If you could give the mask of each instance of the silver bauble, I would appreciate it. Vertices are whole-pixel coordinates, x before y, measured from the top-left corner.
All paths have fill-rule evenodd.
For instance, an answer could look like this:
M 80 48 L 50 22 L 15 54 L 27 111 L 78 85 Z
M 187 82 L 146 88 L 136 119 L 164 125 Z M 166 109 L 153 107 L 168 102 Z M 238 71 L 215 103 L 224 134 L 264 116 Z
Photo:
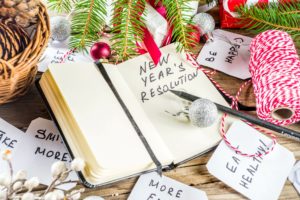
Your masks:
M 189 117 L 193 125 L 200 127 L 208 127 L 212 125 L 216 120 L 218 117 L 218 111 L 216 105 L 211 101 L 207 99 L 196 99 L 191 105 L 189 109 Z
M 192 20 L 199 29 L 200 29 L 201 33 L 201 34 L 205 34 L 210 33 L 215 29 L 215 21 L 213 17 L 209 14 L 205 13 L 197 13 L 192 19 Z
M 71 31 L 71 24 L 69 20 L 62 16 L 53 16 L 55 17 L 51 17 L 50 21 L 51 37 L 54 40 L 59 41 L 63 41 L 67 39 L 70 35 Z

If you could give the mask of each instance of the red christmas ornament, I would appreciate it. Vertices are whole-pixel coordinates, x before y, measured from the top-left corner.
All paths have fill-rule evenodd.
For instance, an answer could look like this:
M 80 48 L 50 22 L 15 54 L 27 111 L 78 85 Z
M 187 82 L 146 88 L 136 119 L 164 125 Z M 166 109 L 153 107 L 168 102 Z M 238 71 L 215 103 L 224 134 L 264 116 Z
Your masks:
M 91 47 L 90 52 L 91 57 L 95 60 L 104 59 L 108 59 L 111 55 L 111 51 L 110 46 L 106 43 L 102 42 L 98 42 L 96 43 Z

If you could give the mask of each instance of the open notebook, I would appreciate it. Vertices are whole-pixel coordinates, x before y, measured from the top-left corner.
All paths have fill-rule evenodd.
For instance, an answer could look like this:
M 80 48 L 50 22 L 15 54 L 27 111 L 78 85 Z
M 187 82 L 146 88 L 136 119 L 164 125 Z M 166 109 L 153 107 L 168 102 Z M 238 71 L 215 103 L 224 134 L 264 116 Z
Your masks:
M 169 89 L 184 90 L 195 95 L 213 100 L 215 102 L 228 106 L 226 102 L 202 71 L 197 69 L 186 60 L 186 56 L 182 53 L 177 53 L 173 44 L 161 49 L 163 55 L 159 64 L 155 67 L 148 54 L 142 55 L 118 65 L 85 63 L 56 64 L 50 65 L 37 84 L 63 136 L 72 156 L 83 158 L 87 164 L 86 169 L 79 174 L 86 186 L 94 187 L 110 183 L 156 169 L 159 162 L 164 169 L 170 169 L 206 152 L 218 144 L 221 138 L 219 132 L 221 113 L 219 113 L 219 119 L 211 126 L 207 128 L 198 128 L 187 122 L 181 121 L 167 113 L 176 113 L 182 110 L 183 100 L 168 92 Z

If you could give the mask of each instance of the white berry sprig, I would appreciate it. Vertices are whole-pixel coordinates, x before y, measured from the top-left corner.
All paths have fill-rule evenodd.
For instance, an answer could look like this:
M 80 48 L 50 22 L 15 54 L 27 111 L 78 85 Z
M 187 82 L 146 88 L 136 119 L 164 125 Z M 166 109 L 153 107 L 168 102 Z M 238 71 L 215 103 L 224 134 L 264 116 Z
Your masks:
M 14 174 L 11 159 L 12 155 L 10 150 L 6 150 L 1 153 L 2 160 L 6 161 L 9 167 L 8 172 L 0 174 L 0 200 L 77 200 L 81 198 L 81 193 L 85 191 L 82 187 L 82 189 L 74 190 L 68 193 L 64 191 L 57 188 L 57 187 L 65 184 L 74 183 L 81 184 L 77 181 L 69 180 L 68 179 L 70 172 L 75 171 L 82 171 L 85 166 L 85 162 L 81 159 L 77 158 L 72 161 L 70 169 L 63 161 L 54 162 L 51 168 L 52 181 L 50 184 L 44 191 L 40 191 L 37 193 L 33 192 L 40 184 L 38 177 L 32 177 L 27 180 L 27 175 L 26 171 L 22 170 L 19 171 Z

